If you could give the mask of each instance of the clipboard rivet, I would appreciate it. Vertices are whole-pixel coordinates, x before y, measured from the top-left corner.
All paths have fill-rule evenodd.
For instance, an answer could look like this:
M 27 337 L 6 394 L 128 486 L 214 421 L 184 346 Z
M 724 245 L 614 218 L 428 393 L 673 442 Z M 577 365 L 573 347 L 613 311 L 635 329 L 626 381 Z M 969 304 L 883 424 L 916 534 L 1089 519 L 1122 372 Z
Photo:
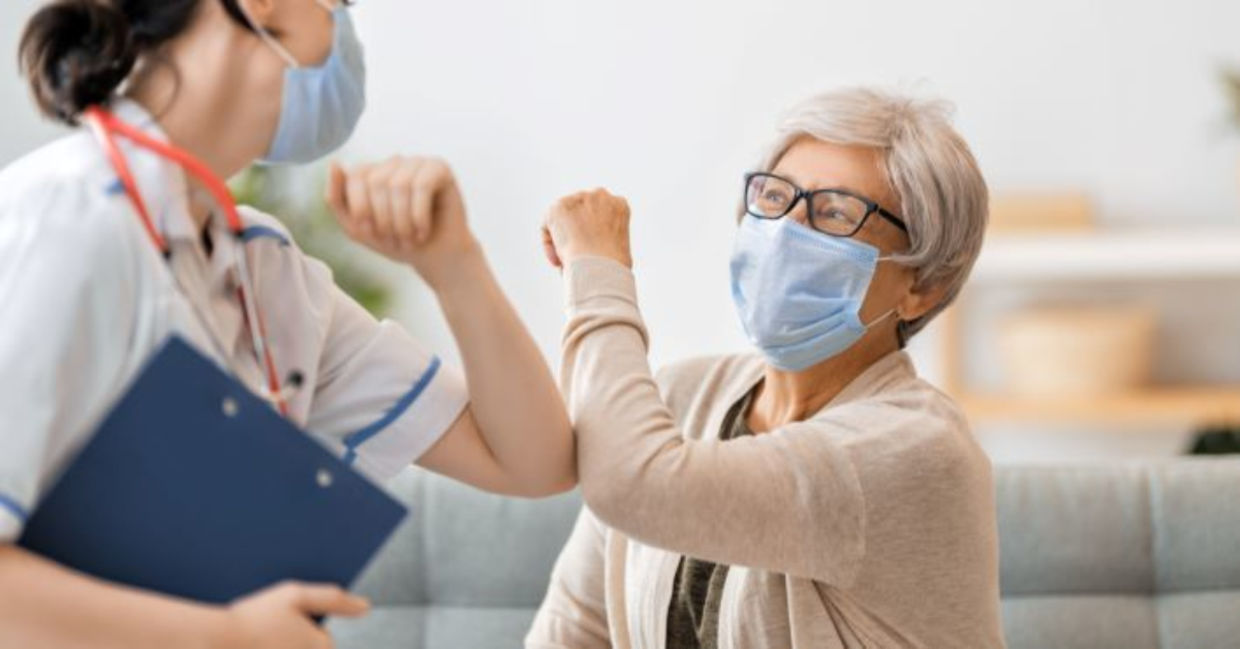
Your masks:
M 334 477 L 330 471 L 326 469 L 319 469 L 316 475 L 316 481 L 318 486 L 325 489 L 331 487 L 334 481 Z
M 222 411 L 225 416 L 229 418 L 233 418 L 237 416 L 239 412 L 239 405 L 236 400 L 230 397 L 226 397 L 221 404 Z

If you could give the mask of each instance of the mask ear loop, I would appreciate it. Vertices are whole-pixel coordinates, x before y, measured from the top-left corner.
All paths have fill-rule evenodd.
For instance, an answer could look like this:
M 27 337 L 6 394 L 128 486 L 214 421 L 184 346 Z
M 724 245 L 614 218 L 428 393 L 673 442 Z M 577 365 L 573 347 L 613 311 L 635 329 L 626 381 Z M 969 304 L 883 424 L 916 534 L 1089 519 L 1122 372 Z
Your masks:
M 894 307 L 871 322 L 863 325 L 867 331 L 877 326 L 890 317 L 898 312 L 898 307 Z M 880 263 L 892 261 L 894 257 L 881 257 L 881 256 L 875 259 L 875 266 Z
M 908 341 L 908 334 L 907 332 L 908 322 L 901 317 L 898 321 L 896 332 L 900 349 L 906 348 Z M 865 326 L 866 332 L 877 326 L 894 314 L 898 316 L 898 306 L 891 309 L 875 320 Z M 875 263 L 890 262 L 894 261 L 895 257 L 888 256 L 878 258 Z
M 286 63 L 290 68 L 297 69 L 303 67 L 290 52 L 265 28 L 258 24 L 243 2 L 238 1 L 236 5 L 239 10 L 246 19 L 252 29 L 264 43 L 279 55 Z
M 892 308 L 879 317 L 864 326 L 867 331 L 881 324 L 893 315 L 898 314 L 898 308 Z
M 908 321 L 899 318 L 897 322 L 896 333 L 900 349 L 906 349 L 908 341 L 908 332 L 907 334 Z M 893 315 L 899 315 L 898 308 L 893 308 L 870 323 L 863 326 L 867 332 L 878 326 Z

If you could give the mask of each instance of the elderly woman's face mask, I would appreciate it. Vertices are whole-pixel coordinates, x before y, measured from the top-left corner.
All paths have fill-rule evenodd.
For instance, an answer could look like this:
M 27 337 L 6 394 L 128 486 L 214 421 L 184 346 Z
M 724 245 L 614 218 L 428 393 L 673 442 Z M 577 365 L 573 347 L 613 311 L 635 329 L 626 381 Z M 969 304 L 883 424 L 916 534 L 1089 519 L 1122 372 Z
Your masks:
M 748 215 L 743 220 L 737 235 L 731 263 L 732 293 L 739 317 L 750 340 L 763 354 L 771 365 L 784 371 L 800 371 L 838 355 L 854 345 L 870 329 L 895 314 L 894 307 L 869 324 L 862 323 L 860 313 L 880 258 L 879 249 L 853 238 L 835 237 L 811 229 L 790 218 L 771 220 Z

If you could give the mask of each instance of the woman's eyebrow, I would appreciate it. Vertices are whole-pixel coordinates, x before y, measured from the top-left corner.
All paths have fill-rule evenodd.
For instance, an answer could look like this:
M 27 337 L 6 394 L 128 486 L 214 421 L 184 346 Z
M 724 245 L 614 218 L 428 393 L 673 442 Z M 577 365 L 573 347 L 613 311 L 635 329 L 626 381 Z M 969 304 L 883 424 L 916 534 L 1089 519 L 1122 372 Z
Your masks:
M 841 184 L 827 185 L 816 183 L 805 183 L 791 174 L 777 170 L 773 170 L 772 174 L 786 179 L 790 181 L 798 187 L 808 192 L 831 191 L 839 191 L 859 197 L 866 197 L 868 200 L 868 194 L 856 188 Z

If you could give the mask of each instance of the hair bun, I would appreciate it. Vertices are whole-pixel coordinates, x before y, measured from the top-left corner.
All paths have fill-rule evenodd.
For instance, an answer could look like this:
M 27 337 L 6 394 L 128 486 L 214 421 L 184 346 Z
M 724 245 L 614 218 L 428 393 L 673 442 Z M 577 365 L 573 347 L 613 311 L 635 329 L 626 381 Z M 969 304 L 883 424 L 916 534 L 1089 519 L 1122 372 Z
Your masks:
M 41 9 L 30 19 L 20 42 L 19 61 L 39 108 L 46 116 L 74 126 L 79 116 L 87 107 L 107 102 L 133 70 L 138 53 L 126 14 L 110 0 L 56 0 Z

